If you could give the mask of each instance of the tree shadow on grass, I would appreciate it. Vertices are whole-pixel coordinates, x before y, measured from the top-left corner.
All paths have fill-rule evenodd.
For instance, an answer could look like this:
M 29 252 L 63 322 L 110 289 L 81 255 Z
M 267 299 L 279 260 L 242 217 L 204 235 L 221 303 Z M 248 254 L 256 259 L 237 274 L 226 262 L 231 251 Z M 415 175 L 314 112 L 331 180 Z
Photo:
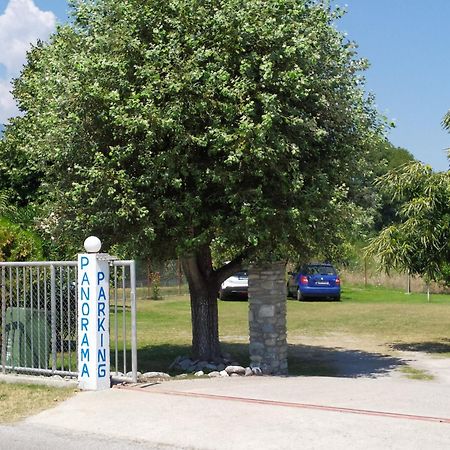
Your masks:
M 377 353 L 371 353 L 358 350 L 301 345 L 289 345 L 288 354 L 289 376 L 323 376 L 348 378 L 365 377 L 376 377 L 388 374 L 405 363 L 402 359 Z M 169 371 L 169 366 L 177 356 L 190 356 L 190 345 L 183 345 L 162 344 L 162 345 L 149 346 L 138 349 L 138 368 L 139 372 L 156 371 L 167 372 L 175 376 L 177 372 Z M 249 365 L 249 358 L 248 343 L 232 343 L 222 342 L 222 352 L 231 355 L 230 359 L 234 360 L 245 367 Z M 131 369 L 131 365 L 127 361 L 127 367 Z M 119 356 L 119 367 L 121 367 L 121 361 Z
M 299 345 L 289 345 L 288 357 L 289 373 L 294 375 L 311 376 L 324 376 L 346 378 L 366 377 L 373 378 L 387 374 L 406 363 L 402 359 L 378 353 L 372 353 L 359 350 L 350 350 L 337 347 L 333 348 L 317 346 Z
M 406 343 L 395 343 L 390 346 L 392 349 L 402 351 L 419 352 L 441 354 L 444 353 L 450 353 L 450 339 L 437 342 L 428 342 Z
M 164 372 L 174 374 L 173 372 L 169 372 L 168 368 L 177 356 L 184 355 L 189 356 L 191 348 L 189 345 L 160 344 L 158 345 L 152 345 L 138 348 L 137 353 L 138 371 L 142 373 L 153 371 Z M 117 365 L 120 372 L 124 372 L 124 365 L 123 350 L 119 350 L 118 355 L 118 361 Z M 126 370 L 131 372 L 131 353 L 128 349 L 126 353 Z M 111 350 L 110 354 L 111 368 L 112 373 L 116 364 L 115 351 Z

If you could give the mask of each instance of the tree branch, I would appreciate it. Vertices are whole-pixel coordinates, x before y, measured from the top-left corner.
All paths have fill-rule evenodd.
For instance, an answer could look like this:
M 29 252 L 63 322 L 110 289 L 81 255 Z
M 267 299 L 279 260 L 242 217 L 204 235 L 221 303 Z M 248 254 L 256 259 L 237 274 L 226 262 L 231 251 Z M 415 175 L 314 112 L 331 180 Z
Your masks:
M 242 265 L 243 261 L 251 256 L 256 251 L 256 247 L 249 247 L 242 252 L 238 255 L 231 261 L 225 265 L 215 271 L 214 270 L 214 275 L 218 284 L 220 284 L 228 278 L 238 271 L 243 268 Z
M 198 266 L 197 261 L 195 255 L 188 255 L 190 256 L 181 257 L 181 262 L 184 273 L 188 281 L 189 286 L 204 286 L 205 281 L 203 278 Z

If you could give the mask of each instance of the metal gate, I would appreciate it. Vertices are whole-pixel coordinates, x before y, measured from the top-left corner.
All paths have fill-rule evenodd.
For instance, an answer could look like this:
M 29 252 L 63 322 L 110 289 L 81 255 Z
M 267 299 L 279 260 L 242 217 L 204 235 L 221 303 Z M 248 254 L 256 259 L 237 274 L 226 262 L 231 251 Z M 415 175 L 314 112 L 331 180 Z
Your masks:
M 3 372 L 29 373 L 68 376 L 74 377 L 78 375 L 77 358 L 77 310 L 78 298 L 76 261 L 55 262 L 0 262 L 1 276 L 1 364 Z M 135 274 L 135 261 L 110 261 L 110 318 L 111 374 L 128 376 L 135 381 L 137 377 L 136 291 Z

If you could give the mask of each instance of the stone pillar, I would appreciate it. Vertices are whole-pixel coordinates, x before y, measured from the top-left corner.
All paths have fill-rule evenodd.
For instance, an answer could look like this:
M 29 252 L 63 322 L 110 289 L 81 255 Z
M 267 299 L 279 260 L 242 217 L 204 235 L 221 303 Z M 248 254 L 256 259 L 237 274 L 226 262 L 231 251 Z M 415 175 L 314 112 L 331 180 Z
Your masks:
M 249 270 L 249 302 L 250 360 L 252 368 L 260 368 L 263 374 L 280 375 L 287 375 L 288 371 L 287 356 L 286 304 L 287 295 L 286 288 L 285 263 L 278 262 L 252 265 Z

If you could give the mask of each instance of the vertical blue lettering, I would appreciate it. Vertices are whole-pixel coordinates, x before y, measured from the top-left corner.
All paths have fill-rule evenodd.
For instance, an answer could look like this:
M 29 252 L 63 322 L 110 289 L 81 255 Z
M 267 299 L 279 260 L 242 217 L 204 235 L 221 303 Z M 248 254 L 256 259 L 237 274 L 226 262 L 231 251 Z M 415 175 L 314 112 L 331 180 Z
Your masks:
M 101 361 L 106 362 L 106 349 L 99 349 L 98 352 L 98 357 L 97 361 L 99 362 Z
M 90 352 L 89 348 L 87 349 L 81 349 L 81 361 L 85 360 L 86 359 L 89 363 L 90 356 Z
M 89 285 L 90 284 L 87 272 L 85 272 L 82 278 L 82 280 L 81 284 L 82 286 L 85 282 Z
M 98 311 L 97 315 L 100 316 L 101 316 L 102 313 L 104 317 L 105 316 L 106 316 L 105 312 L 105 308 L 106 304 L 102 302 L 98 303 Z
M 98 300 L 104 299 L 106 302 L 106 297 L 105 292 L 103 287 L 100 287 L 98 298 Z
M 82 317 L 81 320 L 81 330 L 79 331 L 88 331 L 87 327 L 89 323 L 89 322 L 88 318 L 84 317 Z
M 84 363 L 82 368 L 81 377 L 84 377 L 82 376 L 87 375 L 88 379 L 90 377 L 87 365 L 88 364 Z
M 86 332 L 83 336 L 81 344 L 81 346 L 83 345 L 87 345 L 89 348 L 89 344 L 87 335 Z
M 88 265 L 89 263 L 89 258 L 85 256 L 82 256 L 80 261 L 81 265 L 81 269 L 82 269 Z
M 98 286 L 102 280 L 103 281 L 105 278 L 105 276 L 104 272 L 100 271 L 97 274 L 97 276 Z
M 100 378 L 104 378 L 106 375 L 106 364 L 99 364 L 98 367 L 98 377 Z
M 82 286 L 81 289 L 81 300 L 83 300 L 83 296 L 85 300 L 89 301 L 90 295 L 90 289 L 89 287 L 85 290 Z
M 82 315 L 86 316 L 89 315 L 90 309 L 89 304 L 87 303 L 83 303 L 82 306 Z
M 106 331 L 104 327 L 105 318 L 102 319 L 98 318 L 98 327 L 97 331 L 99 332 L 102 331 Z

